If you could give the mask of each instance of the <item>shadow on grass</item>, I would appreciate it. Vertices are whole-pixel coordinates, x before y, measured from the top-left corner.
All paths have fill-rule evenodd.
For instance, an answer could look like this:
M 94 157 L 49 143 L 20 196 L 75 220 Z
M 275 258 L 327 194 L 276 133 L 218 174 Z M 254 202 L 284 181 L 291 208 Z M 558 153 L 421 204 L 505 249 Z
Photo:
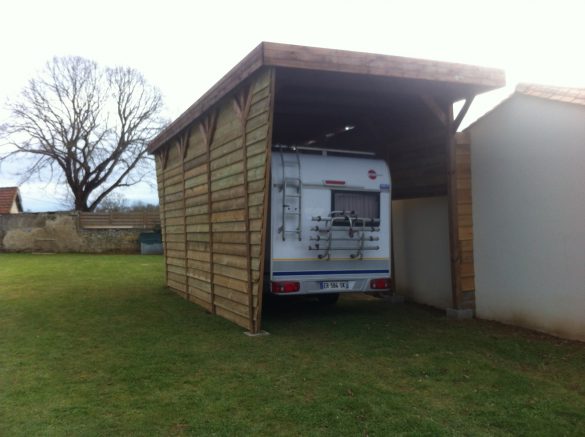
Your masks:
M 317 319 L 347 317 L 356 318 L 371 317 L 375 320 L 388 316 L 399 317 L 412 316 L 412 311 L 436 318 L 444 317 L 444 312 L 431 307 L 410 303 L 393 304 L 382 299 L 364 295 L 347 294 L 341 296 L 337 304 L 325 304 L 320 302 L 314 297 L 281 297 L 265 295 L 263 305 L 263 321 L 270 323 L 285 323 L 292 320 L 313 320 Z

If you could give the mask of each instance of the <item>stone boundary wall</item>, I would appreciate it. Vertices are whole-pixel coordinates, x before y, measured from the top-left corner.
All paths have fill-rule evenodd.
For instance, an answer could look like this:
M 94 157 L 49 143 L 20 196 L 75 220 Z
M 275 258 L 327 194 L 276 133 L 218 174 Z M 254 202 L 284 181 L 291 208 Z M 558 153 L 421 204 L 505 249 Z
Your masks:
M 147 229 L 82 229 L 79 225 L 79 215 L 75 212 L 60 212 L 58 213 L 29 213 L 0 215 L 0 252 L 46 252 L 69 253 L 140 253 L 139 235 Z

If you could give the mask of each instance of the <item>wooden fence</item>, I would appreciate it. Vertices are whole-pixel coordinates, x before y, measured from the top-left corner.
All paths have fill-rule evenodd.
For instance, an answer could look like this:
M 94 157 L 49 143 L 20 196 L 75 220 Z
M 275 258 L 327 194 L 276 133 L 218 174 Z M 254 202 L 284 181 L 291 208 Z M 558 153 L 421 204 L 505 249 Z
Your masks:
M 79 223 L 81 228 L 88 229 L 129 229 L 133 228 L 142 229 L 153 229 L 160 226 L 160 216 L 158 212 L 137 212 L 115 213 L 93 213 L 79 212 Z

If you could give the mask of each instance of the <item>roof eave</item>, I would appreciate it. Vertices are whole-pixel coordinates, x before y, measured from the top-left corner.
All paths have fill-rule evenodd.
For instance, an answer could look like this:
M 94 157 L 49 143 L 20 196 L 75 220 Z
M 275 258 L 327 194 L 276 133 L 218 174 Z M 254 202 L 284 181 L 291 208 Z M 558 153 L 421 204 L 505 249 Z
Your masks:
M 148 152 L 153 153 L 164 144 L 177 135 L 194 120 L 201 115 L 210 107 L 263 66 L 263 47 L 264 43 L 260 43 L 256 48 L 251 51 L 248 55 L 226 74 L 200 98 L 178 117 L 153 139 L 148 146 Z
M 409 79 L 425 80 L 452 84 L 471 85 L 483 90 L 478 93 L 502 87 L 505 83 L 505 74 L 503 70 L 493 68 L 446 62 L 379 54 L 293 45 L 266 42 L 262 44 L 263 51 L 264 65 L 268 66 L 327 71 L 360 74 Z
M 263 67 L 293 68 L 381 76 L 437 82 L 446 84 L 465 85 L 472 87 L 474 91 L 470 93 L 469 97 L 504 86 L 506 77 L 502 70 L 468 65 L 368 53 L 310 47 L 267 42 L 262 42 L 231 70 L 218 81 L 215 85 L 152 140 L 148 147 L 149 153 L 154 153 L 167 142 L 182 132 L 187 126 L 253 74 Z

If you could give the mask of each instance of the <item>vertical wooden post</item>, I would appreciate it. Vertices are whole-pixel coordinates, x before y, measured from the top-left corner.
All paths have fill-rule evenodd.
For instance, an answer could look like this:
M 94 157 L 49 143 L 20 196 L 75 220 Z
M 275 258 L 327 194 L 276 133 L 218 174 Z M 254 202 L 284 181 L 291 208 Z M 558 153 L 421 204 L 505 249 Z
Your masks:
M 163 237 L 163 250 L 165 262 L 165 285 L 169 284 L 168 283 L 168 273 L 167 250 L 167 245 L 166 220 L 166 213 L 165 190 L 166 186 L 165 181 L 165 176 L 164 174 L 166 167 L 168 159 L 168 147 L 166 147 L 156 156 L 158 157 L 161 170 L 162 196 L 163 198 L 159 200 L 161 211 L 161 230 Z
M 182 192 L 182 219 L 184 235 L 184 258 L 185 280 L 186 299 L 190 300 L 189 286 L 188 245 L 187 233 L 186 212 L 186 201 L 185 197 L 186 193 L 185 178 L 185 159 L 189 143 L 189 129 L 178 140 L 179 157 L 181 161 L 181 170 Z
M 460 309 L 461 286 L 459 238 L 457 192 L 455 137 L 452 104 L 448 104 L 445 112 L 447 116 L 446 131 L 446 139 L 447 177 L 448 209 L 451 272 L 452 290 L 452 304 L 454 309 Z
M 247 120 L 250 108 L 252 96 L 251 85 L 246 85 L 234 98 L 234 108 L 240 120 L 241 128 L 242 153 L 243 165 L 244 193 L 244 217 L 245 225 L 246 263 L 246 276 L 248 295 L 248 308 L 249 328 L 250 332 L 254 332 L 253 290 L 253 285 L 251 269 L 251 245 L 250 232 L 249 201 L 248 167 L 247 152 L 247 135 L 246 130 L 247 124 Z
M 210 273 L 210 301 L 212 314 L 216 313 L 215 301 L 214 282 L 213 244 L 212 206 L 211 179 L 211 156 L 210 149 L 213 141 L 218 115 L 217 110 L 212 110 L 201 122 L 199 126 L 206 145 L 207 184 L 207 196 L 209 236 L 209 241 Z
M 271 169 L 271 158 L 272 144 L 273 122 L 274 106 L 276 79 L 275 68 L 270 69 L 270 92 L 269 115 L 265 163 L 264 186 L 264 192 L 261 233 L 260 243 L 259 266 L 258 299 L 256 310 L 254 314 L 254 333 L 260 332 L 261 327 L 261 322 L 264 286 L 265 254 L 267 231 L 268 213 L 270 215 L 269 204 Z
M 461 286 L 459 300 L 459 309 L 475 309 L 475 274 L 473 250 L 473 230 L 471 156 L 471 143 L 469 135 L 464 133 L 455 133 L 456 170 L 457 192 L 457 215 L 458 237 L 459 259 L 458 273 Z

